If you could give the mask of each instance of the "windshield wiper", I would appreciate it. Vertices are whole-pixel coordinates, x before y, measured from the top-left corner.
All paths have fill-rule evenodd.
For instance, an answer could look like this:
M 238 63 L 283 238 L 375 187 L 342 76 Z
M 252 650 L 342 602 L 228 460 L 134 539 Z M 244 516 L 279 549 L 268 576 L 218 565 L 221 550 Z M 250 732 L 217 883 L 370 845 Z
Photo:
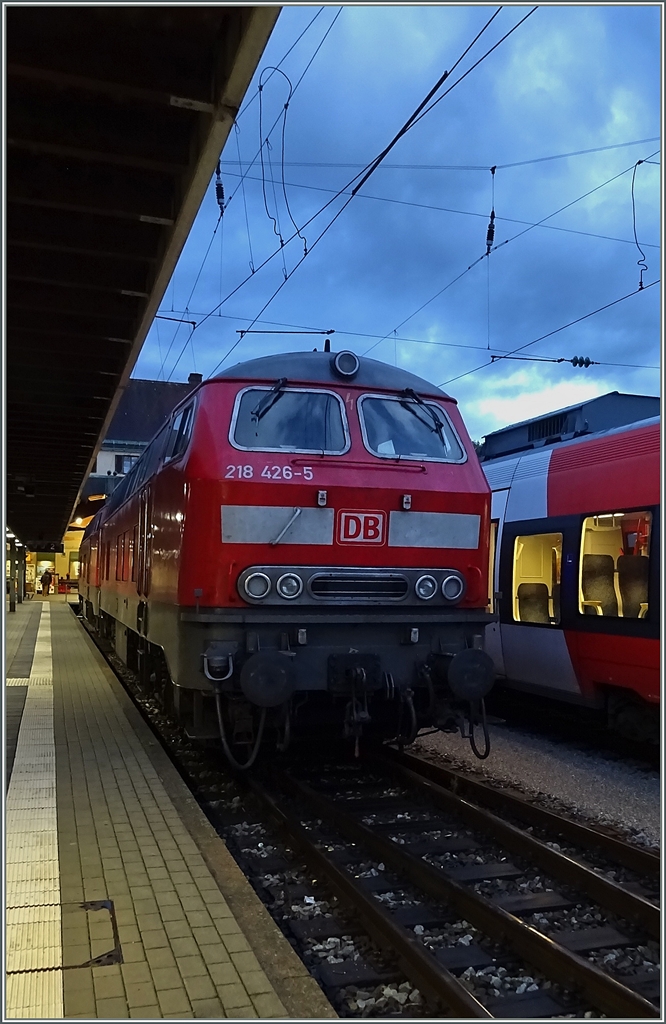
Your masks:
M 257 422 L 261 420 L 275 403 L 282 397 L 282 392 L 288 382 L 286 378 L 280 378 L 274 386 L 260 401 L 254 410 L 250 414 L 252 419 Z
M 410 412 L 432 432 L 436 432 L 445 448 L 446 444 L 443 431 L 444 425 L 431 405 L 427 404 L 412 388 L 407 388 L 401 393 L 407 398 L 421 407 L 425 409 L 433 422 L 432 426 L 420 416 L 416 411 L 407 401 L 401 400 L 400 402 L 401 406 Z

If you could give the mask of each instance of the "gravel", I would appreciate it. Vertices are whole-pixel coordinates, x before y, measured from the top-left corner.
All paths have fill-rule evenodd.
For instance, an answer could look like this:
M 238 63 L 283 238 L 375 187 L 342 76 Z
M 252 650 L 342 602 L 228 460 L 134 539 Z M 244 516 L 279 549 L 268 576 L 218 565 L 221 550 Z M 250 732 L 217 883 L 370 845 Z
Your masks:
M 542 736 L 530 735 L 505 725 L 493 725 L 491 729 L 491 752 L 487 761 L 479 761 L 472 752 L 468 741 L 455 734 L 439 733 L 418 739 L 410 749 L 413 753 L 430 757 L 434 754 L 444 755 L 448 767 L 467 770 L 472 768 L 488 779 L 514 786 L 529 795 L 542 798 L 546 795 L 600 823 L 617 826 L 643 845 L 658 845 L 660 840 L 661 811 L 659 772 L 636 767 L 630 763 L 608 759 L 598 753 L 590 754 L 564 742 L 555 742 Z

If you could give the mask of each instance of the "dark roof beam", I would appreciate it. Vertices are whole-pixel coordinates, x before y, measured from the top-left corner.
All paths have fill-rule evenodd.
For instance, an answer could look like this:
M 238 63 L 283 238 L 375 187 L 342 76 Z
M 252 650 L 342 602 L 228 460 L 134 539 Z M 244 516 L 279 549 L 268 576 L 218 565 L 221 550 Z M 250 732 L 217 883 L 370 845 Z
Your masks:
M 136 296 L 118 293 L 114 294 L 101 293 L 92 295 L 85 292 L 75 295 L 70 294 L 70 290 L 48 285 L 25 285 L 21 282 L 8 281 L 6 292 L 6 300 L 8 308 L 24 308 L 32 311 L 45 310 L 51 313 L 64 313 L 70 315 L 117 319 L 132 326 L 143 305 Z
M 132 343 L 129 338 L 105 334 L 99 321 L 69 320 L 61 315 L 57 319 L 50 315 L 30 317 L 28 322 L 18 311 L 7 308 L 7 323 L 13 334 L 33 335 L 37 338 L 45 336 L 60 344 L 60 338 L 64 337 L 68 352 L 70 345 L 84 345 L 91 348 L 93 355 L 110 358 L 112 366 L 118 365 L 118 359 L 122 357 L 122 350 L 107 348 L 106 344 L 124 346 Z M 103 342 L 104 346 L 100 352 L 95 350 Z M 49 345 L 49 351 L 53 351 L 55 346 Z
M 43 334 L 48 335 L 48 320 L 52 317 L 53 325 L 53 335 L 66 335 L 65 345 L 70 334 L 66 327 L 70 321 L 74 328 L 81 327 L 79 331 L 73 330 L 71 336 L 96 337 L 95 345 L 105 346 L 109 343 L 119 347 L 114 354 L 120 362 L 126 347 L 132 343 L 127 336 L 131 332 L 126 319 L 121 321 L 110 318 L 99 318 L 87 320 L 84 316 L 70 318 L 61 312 L 36 309 L 27 316 L 27 307 L 23 309 L 8 309 L 12 314 L 12 318 L 18 317 L 23 313 L 31 329 L 36 329 L 36 321 L 38 317 L 43 319 L 44 323 Z M 59 357 L 55 345 L 52 349 L 55 358 Z
M 45 68 L 37 68 L 15 63 L 7 63 L 6 72 L 9 78 L 22 79 L 35 82 L 42 82 L 64 90 L 73 90 L 106 96 L 115 100 L 132 101 L 150 106 L 158 106 L 191 110 L 207 113 L 214 113 L 214 105 L 205 99 L 188 96 L 176 96 L 166 92 L 136 87 L 117 82 L 109 82 Z
M 111 295 L 120 295 L 127 298 L 140 299 L 148 299 L 150 293 L 132 289 L 114 288 L 92 282 L 76 281 L 55 281 L 51 278 L 37 278 L 29 273 L 8 273 L 6 281 L 14 281 L 24 285 L 36 285 L 48 288 L 69 288 L 77 290 L 81 289 L 91 292 L 105 292 Z
M 7 279 L 37 282 L 62 287 L 81 287 L 121 293 L 129 291 L 143 298 L 148 296 L 147 268 L 139 264 L 125 264 L 115 260 L 108 260 L 97 254 L 86 256 L 71 254 L 63 254 L 56 260 L 51 253 L 39 251 L 29 252 L 12 244 L 7 247 Z
M 50 90 L 12 83 L 6 128 L 8 139 L 27 140 L 46 145 L 52 144 L 100 154 L 135 159 L 138 165 L 173 167 L 173 174 L 181 174 L 189 160 L 191 130 L 199 114 L 181 110 L 147 110 L 87 96 L 60 96 Z
M 6 144 L 10 150 L 15 149 L 23 150 L 38 155 L 47 155 L 82 161 L 86 163 L 98 163 L 103 165 L 136 169 L 154 172 L 163 175 L 178 177 L 184 169 L 182 165 L 114 152 L 108 152 L 67 145 L 51 143 L 27 138 L 7 137 Z
M 105 259 L 122 260 L 132 267 L 156 264 L 158 257 L 155 250 L 162 232 L 162 226 L 138 221 L 121 220 L 85 214 L 39 209 L 23 204 L 11 204 L 8 209 L 6 223 L 7 236 L 15 246 L 42 249 L 49 252 L 58 251 L 87 254 Z
M 72 211 L 106 217 L 120 217 L 168 226 L 173 224 L 174 195 L 172 179 L 157 174 L 105 166 L 86 167 L 75 163 L 48 157 L 36 162 L 29 154 L 15 150 L 7 153 L 7 200 L 32 206 Z

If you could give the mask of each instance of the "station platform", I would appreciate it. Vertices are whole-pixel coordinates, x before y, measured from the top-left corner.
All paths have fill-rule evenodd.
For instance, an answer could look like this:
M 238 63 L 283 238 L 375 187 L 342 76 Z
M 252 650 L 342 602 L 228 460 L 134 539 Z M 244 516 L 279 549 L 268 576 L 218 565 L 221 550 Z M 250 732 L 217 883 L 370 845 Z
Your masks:
M 317 1019 L 338 1016 L 270 916 L 194 800 L 165 753 L 69 607 L 65 594 L 25 601 L 6 617 L 6 1002 L 4 1019 L 234 1018 Z

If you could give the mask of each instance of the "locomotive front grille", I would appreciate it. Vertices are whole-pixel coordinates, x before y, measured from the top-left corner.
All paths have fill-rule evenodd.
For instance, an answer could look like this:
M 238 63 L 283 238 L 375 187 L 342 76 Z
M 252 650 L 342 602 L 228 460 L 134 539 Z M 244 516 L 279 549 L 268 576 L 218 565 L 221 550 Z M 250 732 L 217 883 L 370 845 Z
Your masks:
M 360 601 L 371 599 L 377 600 L 398 601 L 406 597 L 409 587 L 407 578 L 401 575 L 384 573 L 369 574 L 327 573 L 316 575 L 309 580 L 309 590 L 314 598 L 331 600 Z

